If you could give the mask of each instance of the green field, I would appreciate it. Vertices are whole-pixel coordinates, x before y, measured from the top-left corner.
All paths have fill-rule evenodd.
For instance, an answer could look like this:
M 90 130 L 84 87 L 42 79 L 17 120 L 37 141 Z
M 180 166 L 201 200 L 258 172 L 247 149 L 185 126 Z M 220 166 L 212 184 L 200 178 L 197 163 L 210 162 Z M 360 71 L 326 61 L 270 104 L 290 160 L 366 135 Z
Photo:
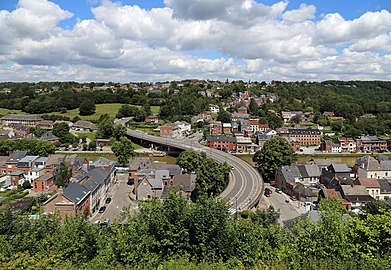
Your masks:
M 9 114 L 19 114 L 24 113 L 20 110 L 14 110 L 10 109 L 0 108 L 0 115 L 4 115 L 2 116 Z
M 52 113 L 55 114 L 65 116 L 71 118 L 71 119 L 77 116 L 78 116 L 83 120 L 97 120 L 99 119 L 101 115 L 107 114 L 111 117 L 115 118 L 116 115 L 119 109 L 123 104 L 117 103 L 109 103 L 107 104 L 97 104 L 96 107 L 96 113 L 92 115 L 88 116 L 80 116 L 79 113 L 79 109 L 70 110 L 66 113 Z M 151 106 L 151 110 L 153 114 L 158 114 L 161 107 L 157 106 Z M 140 108 L 142 106 L 135 106 Z
M 68 117 L 72 119 L 77 116 L 81 118 L 83 120 L 97 120 L 99 119 L 101 115 L 106 114 L 110 115 L 110 117 L 115 118 L 116 114 L 117 114 L 118 110 L 123 104 L 117 103 L 109 103 L 107 104 L 96 104 L 96 113 L 92 115 L 88 116 L 80 116 L 79 113 L 79 109 L 70 110 L 65 113 L 56 112 L 50 113 L 46 113 L 44 114 L 53 115 L 60 115 Z M 19 110 L 15 110 L 0 108 L 0 115 L 13 114 L 27 114 Z M 151 106 L 151 110 L 153 114 L 157 115 L 158 114 L 160 110 L 160 106 Z M 140 108 L 142 106 L 134 105 L 135 106 Z

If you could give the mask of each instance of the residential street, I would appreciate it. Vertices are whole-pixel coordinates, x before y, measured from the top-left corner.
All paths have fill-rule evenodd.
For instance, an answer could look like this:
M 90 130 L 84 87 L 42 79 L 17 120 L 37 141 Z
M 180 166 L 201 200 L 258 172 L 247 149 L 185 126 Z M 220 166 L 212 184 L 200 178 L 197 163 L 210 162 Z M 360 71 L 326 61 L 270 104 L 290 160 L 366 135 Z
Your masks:
M 305 213 L 305 207 L 303 206 L 303 202 L 295 201 L 290 200 L 289 195 L 287 195 L 283 193 L 279 194 L 275 192 L 275 188 L 271 187 L 269 183 L 265 183 L 265 188 L 269 188 L 273 191 L 270 197 L 267 197 L 263 196 L 263 200 L 265 200 L 267 205 L 272 205 L 275 209 L 276 210 L 280 210 L 280 216 L 279 223 L 282 223 L 284 221 L 292 219 L 297 217 Z M 286 200 L 290 201 L 287 204 Z
M 90 221 L 92 222 L 101 221 L 101 222 L 108 218 L 112 221 L 120 216 L 121 210 L 126 207 L 130 206 L 132 208 L 136 208 L 136 203 L 130 199 L 129 194 L 133 191 L 133 186 L 127 186 L 128 174 L 117 174 L 118 181 L 113 187 L 111 191 L 109 192 L 108 197 L 112 197 L 112 201 L 108 204 L 105 204 L 106 208 L 105 213 L 101 214 L 97 212 Z

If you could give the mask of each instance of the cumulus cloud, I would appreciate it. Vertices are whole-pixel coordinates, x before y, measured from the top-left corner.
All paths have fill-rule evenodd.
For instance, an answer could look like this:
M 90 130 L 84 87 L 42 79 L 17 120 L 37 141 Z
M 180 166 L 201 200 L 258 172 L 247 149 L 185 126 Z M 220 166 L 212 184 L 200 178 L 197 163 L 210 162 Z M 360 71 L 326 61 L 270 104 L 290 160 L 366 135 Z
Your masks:
M 127 81 L 132 80 L 168 80 L 190 78 L 271 80 L 276 79 L 286 80 L 363 79 L 390 79 L 391 69 L 391 56 L 386 53 L 391 51 L 391 15 L 389 11 L 367 12 L 354 20 L 347 20 L 337 13 L 327 14 L 320 18 L 315 18 L 316 6 L 303 4 L 297 9 L 287 10 L 288 1 L 281 1 L 269 6 L 252 0 L 164 0 L 166 7 L 147 10 L 142 8 L 105 0 L 92 9 L 93 18 L 77 21 L 71 29 L 62 29 L 58 22 L 73 17 L 72 13 L 47 0 L 20 0 L 15 11 L 0 11 L 0 80 L 53 80 L 64 79 L 84 81 L 97 80 Z

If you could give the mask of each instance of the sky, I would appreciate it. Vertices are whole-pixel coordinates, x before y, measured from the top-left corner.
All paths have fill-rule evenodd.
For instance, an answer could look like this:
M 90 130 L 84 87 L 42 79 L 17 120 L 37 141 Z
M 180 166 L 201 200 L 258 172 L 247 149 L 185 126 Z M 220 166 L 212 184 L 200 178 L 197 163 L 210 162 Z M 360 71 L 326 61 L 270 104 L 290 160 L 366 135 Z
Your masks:
M 140 81 L 159 81 L 191 79 L 262 81 L 280 80 L 289 81 L 358 80 L 391 80 L 391 0 L 171 0 L 124 0 L 120 1 L 96 0 L 0 0 L 0 81 L 62 81 L 69 80 L 82 82 L 97 81 L 129 82 Z

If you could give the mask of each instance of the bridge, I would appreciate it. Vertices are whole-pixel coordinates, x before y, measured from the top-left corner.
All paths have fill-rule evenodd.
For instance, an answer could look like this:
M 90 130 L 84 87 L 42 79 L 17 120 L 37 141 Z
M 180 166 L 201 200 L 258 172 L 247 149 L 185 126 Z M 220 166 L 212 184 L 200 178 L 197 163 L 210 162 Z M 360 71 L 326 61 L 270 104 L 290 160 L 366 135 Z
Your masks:
M 220 195 L 220 197 L 228 199 L 231 203 L 230 213 L 234 213 L 241 210 L 249 209 L 257 205 L 264 191 L 264 184 L 262 178 L 256 169 L 246 162 L 228 153 L 202 146 L 198 142 L 197 138 L 189 139 L 190 138 L 178 139 L 164 138 L 150 135 L 138 130 L 127 129 L 127 136 L 151 142 L 158 144 L 183 150 L 192 149 L 196 151 L 200 151 L 205 152 L 207 156 L 212 158 L 218 162 L 227 162 L 230 167 L 231 165 L 231 173 L 230 182 L 225 190 Z

